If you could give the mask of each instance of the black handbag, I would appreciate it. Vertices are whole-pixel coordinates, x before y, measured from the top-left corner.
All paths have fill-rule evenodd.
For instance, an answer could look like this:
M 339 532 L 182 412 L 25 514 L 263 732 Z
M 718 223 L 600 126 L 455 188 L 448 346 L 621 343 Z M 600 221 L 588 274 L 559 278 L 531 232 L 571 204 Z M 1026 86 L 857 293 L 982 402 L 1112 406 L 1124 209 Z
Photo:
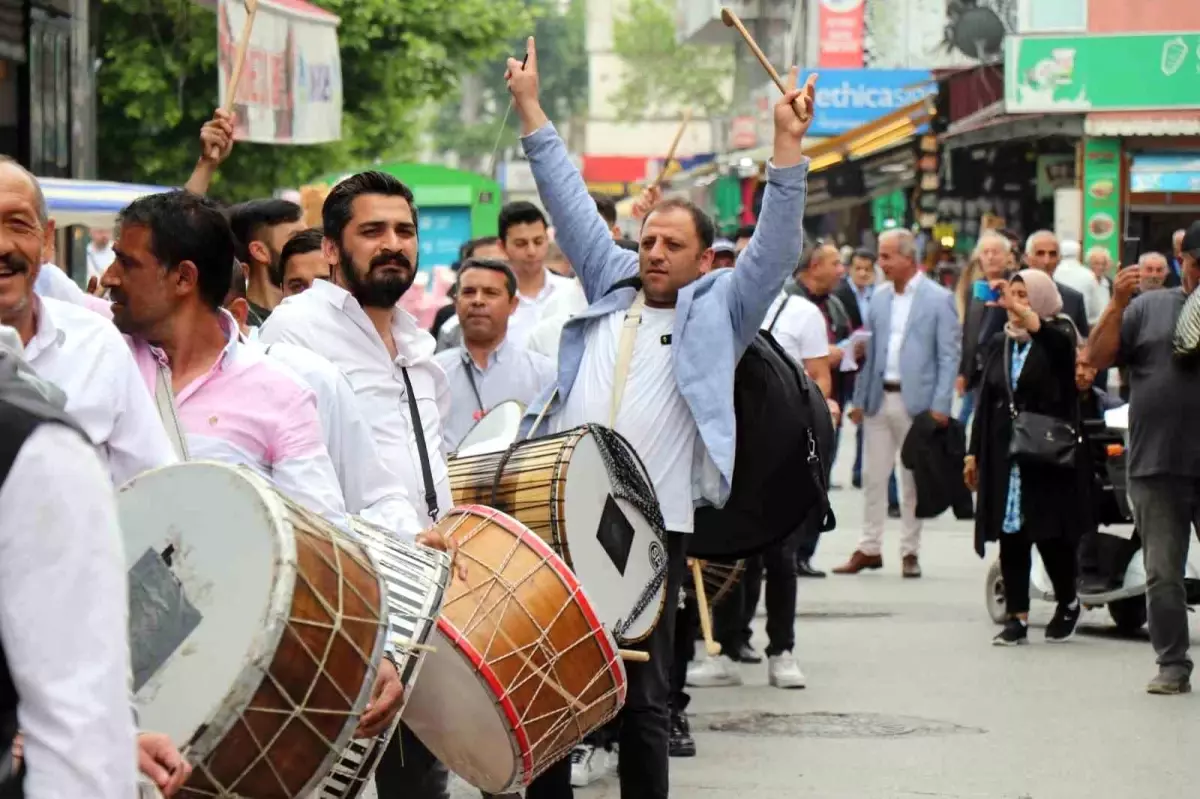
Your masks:
M 1018 411 L 1015 404 L 1011 374 L 1011 344 L 1006 341 L 1003 348 L 1004 381 L 1012 423 L 1012 433 L 1008 456 L 1019 464 L 1027 463 L 1065 468 L 1076 468 L 1076 454 L 1080 439 L 1078 431 L 1078 402 L 1075 403 L 1075 425 L 1053 416 L 1027 411 Z

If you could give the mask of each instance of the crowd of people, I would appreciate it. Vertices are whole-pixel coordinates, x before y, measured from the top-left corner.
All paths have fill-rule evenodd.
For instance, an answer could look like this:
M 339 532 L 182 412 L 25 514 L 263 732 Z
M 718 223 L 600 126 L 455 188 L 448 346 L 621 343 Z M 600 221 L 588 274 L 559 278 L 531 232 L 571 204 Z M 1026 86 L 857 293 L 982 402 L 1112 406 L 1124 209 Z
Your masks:
M 863 489 L 864 521 L 858 546 L 837 575 L 883 569 L 887 519 L 900 519 L 899 568 L 905 579 L 922 577 L 919 481 L 897 459 L 913 434 L 929 438 L 954 431 L 965 440 L 959 482 L 977 492 L 976 545 L 998 540 L 1011 614 L 995 643 L 1026 643 L 1031 549 L 1035 543 L 1053 579 L 1058 605 L 1046 639 L 1066 641 L 1080 618 L 1078 548 L 1091 531 L 1087 452 L 1069 440 L 1052 452 L 1029 443 L 1030 430 L 1076 430 L 1109 366 L 1121 367 L 1131 406 L 1130 490 L 1147 563 L 1150 631 L 1160 665 L 1151 692 L 1186 692 L 1191 672 L 1181 570 L 1191 525 L 1200 525 L 1200 437 L 1179 434 L 1200 409 L 1200 375 L 1175 345 L 1177 323 L 1200 278 L 1200 222 L 1177 235 L 1173 259 L 1151 254 L 1115 273 L 1101 250 L 1071 265 L 1069 243 L 1041 230 L 1022 247 L 1002 231 L 985 232 L 956 293 L 922 271 L 913 234 L 902 227 L 881 233 L 876 251 L 841 252 L 820 241 L 805 251 L 802 232 L 807 170 L 795 100 L 811 104 L 813 84 L 789 90 L 774 109 L 775 143 L 758 224 L 721 239 L 709 217 L 691 202 L 648 189 L 635 208 L 640 234 L 623 240 L 611 199 L 590 194 L 538 99 L 537 55 L 531 39 L 528 61 L 509 60 L 506 76 L 543 207 L 513 202 L 500 211 L 497 236 L 464 244 L 451 304 L 424 331 L 396 304 L 418 274 L 418 212 L 411 189 L 387 173 L 365 172 L 341 180 L 325 200 L 320 229 L 306 228 L 299 205 L 271 198 L 224 207 L 206 197 L 210 179 L 234 151 L 231 119 L 220 110 L 201 132 L 201 156 L 185 190 L 143 197 L 121 212 L 114 240 L 96 234 L 88 254 L 89 291 L 81 291 L 50 259 L 54 228 L 36 178 L 14 162 L 0 160 L 0 322 L 9 330 L 0 359 L 0 643 L 0 712 L 27 768 L 24 791 L 31 796 L 130 797 L 137 767 L 168 796 L 190 775 L 174 743 L 151 731 L 137 737 L 129 702 L 124 564 L 112 489 L 147 470 L 195 457 L 250 467 L 292 498 L 344 530 L 352 514 L 429 547 L 451 546 L 427 528 L 452 506 L 447 460 L 476 422 L 502 401 L 515 401 L 546 418 L 549 432 L 612 422 L 644 462 L 666 523 L 667 603 L 643 649 L 650 660 L 628 663 L 628 697 L 618 720 L 589 737 L 526 787 L 527 798 L 562 797 L 615 769 L 624 798 L 668 796 L 668 757 L 697 754 L 687 721 L 686 688 L 732 687 L 742 683 L 741 663 L 762 663 L 750 640 L 750 621 L 765 596 L 769 685 L 794 690 L 807 684 L 794 651 L 797 578 L 825 578 L 816 563 L 821 533 L 805 528 L 746 561 L 745 576 L 713 613 L 721 654 L 692 662 L 697 608 L 682 599 L 694 506 L 724 504 L 733 481 L 735 372 L 742 353 L 765 330 L 819 387 L 838 426 L 856 425 L 854 487 Z M 446 797 L 448 773 L 403 723 L 375 775 L 379 796 Z M 387 728 L 401 704 L 400 677 L 390 659 L 382 667 L 358 733 L 369 737 Z M 639 315 L 622 403 L 612 406 L 619 342 L 633 308 Z

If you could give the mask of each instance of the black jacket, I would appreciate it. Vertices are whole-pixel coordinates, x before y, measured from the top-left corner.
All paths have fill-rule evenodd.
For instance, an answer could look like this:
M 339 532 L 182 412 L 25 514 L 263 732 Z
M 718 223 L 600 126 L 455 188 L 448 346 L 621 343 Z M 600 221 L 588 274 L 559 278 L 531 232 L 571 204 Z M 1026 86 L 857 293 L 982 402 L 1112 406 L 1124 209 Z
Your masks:
M 1062 313 L 1070 318 L 1081 337 L 1086 338 L 1090 332 L 1083 295 L 1077 291 L 1056 281 L 1056 285 L 1063 303 Z M 1008 318 L 1006 311 L 998 307 L 990 307 L 985 314 L 979 332 L 977 341 L 981 355 L 976 357 L 981 365 L 987 356 L 986 345 L 991 343 L 997 334 L 1001 333 Z
M 860 311 L 856 294 L 848 279 L 842 279 L 838 284 L 833 293 L 839 300 L 849 318 L 852 330 L 857 330 L 865 325 Z
M 975 544 L 977 553 L 983 557 L 985 542 L 998 540 L 1002 534 L 1011 464 L 1008 452 L 1012 436 L 1012 419 L 1009 411 L 1004 349 L 1012 345 L 1002 332 L 987 350 L 968 451 L 976 457 L 978 473 Z M 1032 541 L 1063 539 L 1076 542 L 1091 524 L 1090 465 L 1082 448 L 1074 470 L 1028 464 L 1022 465 L 1021 506 L 1025 532 Z M 1017 409 L 1043 414 L 1077 424 L 1079 398 L 1074 379 L 1076 344 L 1072 326 L 1063 318 L 1044 322 L 1032 338 L 1032 344 L 1014 392 Z
M 973 519 L 973 502 L 963 478 L 963 466 L 966 449 L 965 427 L 953 417 L 945 427 L 938 425 L 929 412 L 923 412 L 914 418 L 901 450 L 901 459 L 904 466 L 913 472 L 917 493 L 916 516 L 922 519 L 937 517 L 951 506 L 957 519 Z

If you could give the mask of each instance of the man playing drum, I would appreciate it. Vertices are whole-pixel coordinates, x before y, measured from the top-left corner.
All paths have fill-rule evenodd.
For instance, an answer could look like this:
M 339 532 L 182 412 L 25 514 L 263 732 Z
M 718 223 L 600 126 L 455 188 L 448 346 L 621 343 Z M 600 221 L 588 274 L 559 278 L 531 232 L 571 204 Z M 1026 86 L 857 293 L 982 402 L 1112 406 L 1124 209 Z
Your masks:
M 294 374 L 255 349 L 240 345 L 236 320 L 220 306 L 229 290 L 235 243 L 227 221 L 212 202 L 183 190 L 139 198 L 121 213 L 115 261 L 104 276 L 104 285 L 111 293 L 115 323 L 130 339 L 148 388 L 174 393 L 181 443 L 192 456 L 245 465 L 272 481 L 282 492 L 344 529 L 348 529 L 343 495 L 325 444 L 314 395 Z M 400 706 L 402 688 L 395 666 L 387 660 L 381 667 L 371 706 L 363 716 L 360 731 L 369 738 L 386 728 Z
M 436 341 L 396 304 L 414 281 L 418 262 L 418 216 L 411 190 L 391 175 L 368 171 L 345 179 L 333 188 L 323 205 L 324 253 L 333 268 L 335 283 L 316 280 L 311 288 L 279 305 L 259 333 L 262 343 L 290 342 L 315 351 L 337 366 L 349 380 L 363 416 L 369 421 L 384 466 L 401 479 L 415 505 L 435 521 L 452 503 L 443 442 L 443 420 L 450 410 L 450 392 L 444 371 L 432 360 Z M 439 799 L 447 795 L 447 774 L 426 747 L 402 724 L 377 771 L 378 792 L 382 798 Z
M 735 420 L 732 394 L 737 361 L 757 334 L 766 313 L 801 254 L 807 164 L 800 145 L 810 122 L 800 122 L 790 103 L 797 99 L 808 105 L 810 121 L 815 78 L 796 91 L 796 69 L 789 73 L 789 91 L 774 108 L 775 140 L 758 230 L 735 268 L 712 272 L 714 223 L 689 201 L 659 201 L 657 190 L 642 198 L 648 212 L 640 236 L 640 253 L 636 255 L 616 244 L 538 99 L 538 59 L 533 39 L 529 38 L 526 64 L 510 58 L 506 75 L 522 128 L 522 142 L 543 202 L 555 224 L 558 242 L 579 277 L 591 306 L 564 326 L 559 354 L 557 398 L 549 390 L 529 410 L 535 416 L 547 401 L 560 431 L 587 423 L 607 424 L 614 397 L 618 344 L 627 316 L 643 305 L 615 428 L 634 446 L 650 474 L 668 531 L 667 603 L 655 630 L 643 645 L 650 654 L 649 663 L 627 663 L 629 690 L 620 733 L 620 780 L 622 797 L 668 797 L 669 670 L 673 657 L 674 614 L 685 571 L 685 538 L 693 529 L 693 497 L 721 506 L 726 501 L 733 477 Z M 565 768 L 552 767 L 542 779 L 557 781 L 569 796 L 569 762 Z M 704 453 L 705 468 L 693 472 L 693 453 Z M 641 290 L 618 283 L 640 275 Z

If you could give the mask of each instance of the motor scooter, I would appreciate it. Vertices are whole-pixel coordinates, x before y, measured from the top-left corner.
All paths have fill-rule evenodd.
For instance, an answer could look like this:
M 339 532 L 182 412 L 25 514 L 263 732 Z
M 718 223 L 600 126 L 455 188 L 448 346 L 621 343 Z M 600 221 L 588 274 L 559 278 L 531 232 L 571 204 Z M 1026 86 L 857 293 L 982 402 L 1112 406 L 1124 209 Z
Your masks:
M 1132 508 L 1127 494 L 1126 453 L 1128 430 L 1128 404 L 1105 412 L 1104 420 L 1084 423 L 1100 489 L 1095 510 L 1100 527 L 1092 552 L 1098 553 L 1099 568 L 1108 575 L 1104 585 L 1079 591 L 1079 601 L 1087 609 L 1107 607 L 1113 622 L 1122 633 L 1132 634 L 1141 629 L 1147 621 L 1145 572 L 1140 537 L 1133 525 Z M 986 576 L 985 597 L 989 614 L 995 623 L 1002 624 L 1007 620 L 1006 593 L 998 557 L 990 566 Z M 1030 586 L 1031 599 L 1056 602 L 1051 582 L 1035 546 L 1033 553 Z M 1200 604 L 1200 547 L 1191 545 L 1185 569 L 1185 584 L 1189 606 Z

